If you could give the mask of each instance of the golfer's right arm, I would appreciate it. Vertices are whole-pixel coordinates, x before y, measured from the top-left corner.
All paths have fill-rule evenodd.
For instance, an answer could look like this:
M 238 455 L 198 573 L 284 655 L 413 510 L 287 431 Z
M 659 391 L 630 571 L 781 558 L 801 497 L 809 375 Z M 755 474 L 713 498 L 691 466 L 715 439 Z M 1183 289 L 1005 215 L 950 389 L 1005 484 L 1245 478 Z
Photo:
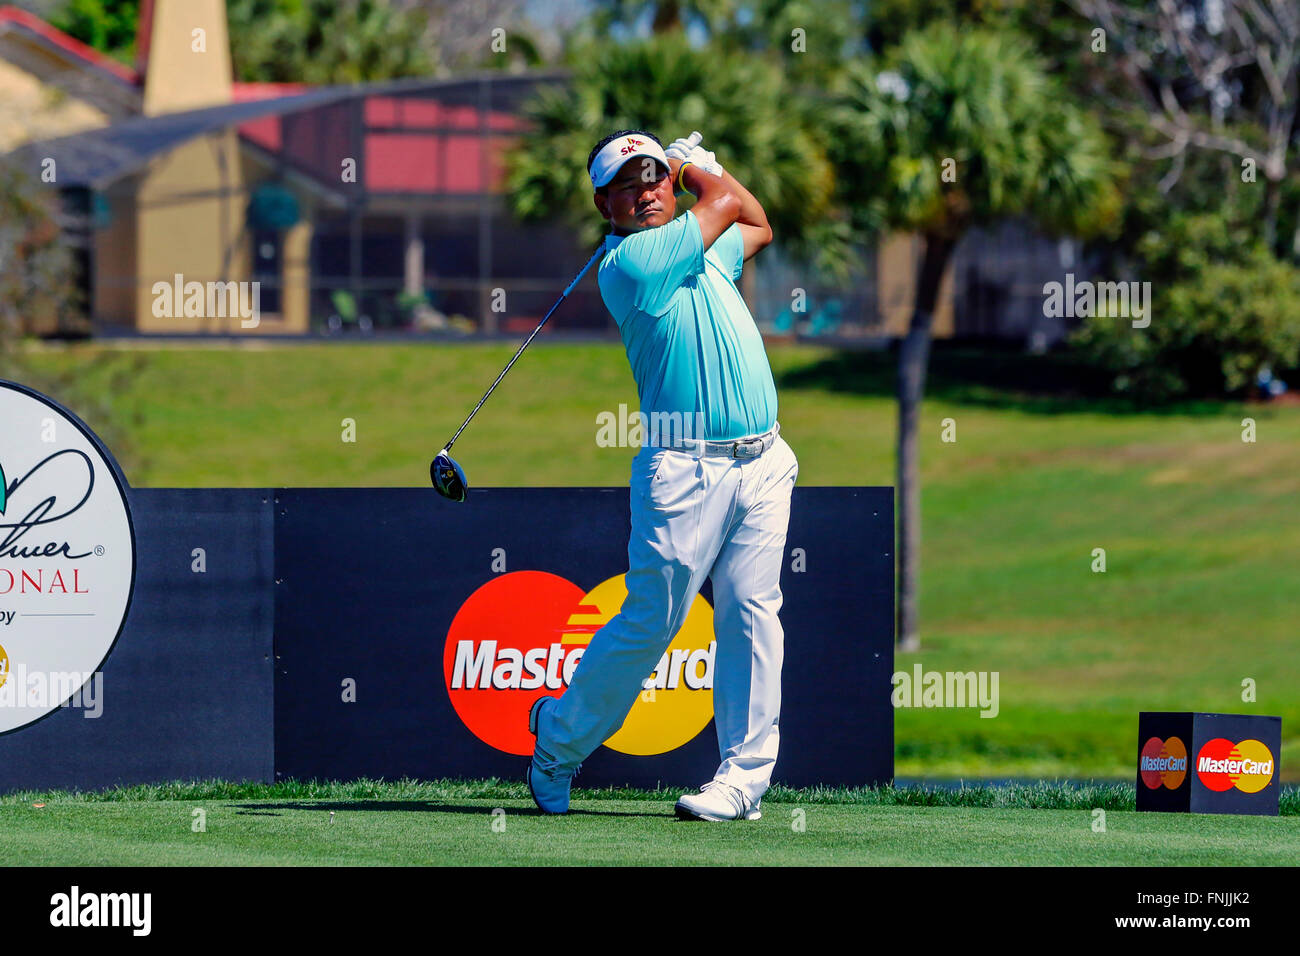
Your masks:
M 748 259 L 772 242 L 773 232 L 760 202 L 741 184 L 729 172 L 724 170 L 721 178 L 728 187 L 741 198 L 741 209 L 737 219 L 737 224 L 742 234 L 743 246 L 743 261 Z
M 688 164 L 682 180 L 683 186 L 696 197 L 696 203 L 690 208 L 699 225 L 705 250 L 709 248 L 723 232 L 739 219 L 742 209 L 742 199 L 722 178 L 706 172 L 693 164 Z M 669 157 L 670 173 L 675 181 L 682 164 L 680 160 Z

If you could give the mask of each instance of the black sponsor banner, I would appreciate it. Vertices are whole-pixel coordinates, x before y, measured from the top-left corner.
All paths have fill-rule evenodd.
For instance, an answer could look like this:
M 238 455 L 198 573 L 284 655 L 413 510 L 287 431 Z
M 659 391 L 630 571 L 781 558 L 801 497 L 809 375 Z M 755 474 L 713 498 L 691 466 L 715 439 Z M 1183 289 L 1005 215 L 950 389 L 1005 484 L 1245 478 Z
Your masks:
M 1139 715 L 1137 794 L 1137 810 L 1268 815 L 1279 815 L 1281 725 L 1281 717 L 1187 712 L 1144 712 Z
M 629 518 L 627 489 L 477 489 L 466 506 L 450 506 L 429 490 L 281 490 L 276 498 L 276 776 L 301 778 L 521 776 L 532 746 L 526 727 L 527 704 L 542 694 L 557 696 L 571 637 L 596 630 L 621 592 L 616 578 L 626 572 Z M 806 488 L 795 490 L 783 575 L 785 647 L 779 781 L 793 785 L 876 783 L 892 778 L 892 490 L 887 488 Z M 711 665 L 707 627 L 693 652 L 670 657 L 668 686 L 641 694 L 660 718 L 620 751 L 602 746 L 583 765 L 579 785 L 698 785 L 711 777 L 719 758 L 715 731 L 688 682 L 706 676 Z M 511 666 L 532 649 L 532 688 L 527 666 Z M 713 604 L 708 584 L 701 598 Z
M 627 571 L 628 490 L 573 489 L 477 489 L 466 505 L 451 505 L 430 489 L 184 490 L 130 489 L 139 561 L 133 602 L 118 642 L 104 665 L 93 719 L 82 706 L 64 708 L 37 723 L 0 737 L 0 790 L 99 787 L 180 779 L 237 779 L 493 776 L 520 779 L 527 757 L 485 743 L 497 707 L 491 689 L 477 699 L 480 720 L 472 731 L 452 705 L 446 673 L 449 627 L 476 591 L 482 605 L 496 603 L 493 587 L 514 595 L 521 627 L 536 626 L 528 596 L 540 586 L 551 612 L 564 609 L 586 622 L 564 627 L 577 634 L 597 629 L 576 600 Z M 785 643 L 781 752 L 776 779 L 793 785 L 874 783 L 892 779 L 893 713 L 890 705 L 893 619 L 892 490 L 887 488 L 798 488 L 794 495 L 783 578 Z M 708 675 L 708 635 L 701 646 L 670 661 L 676 687 L 657 690 L 660 702 L 680 704 L 666 752 L 636 753 L 600 748 L 585 765 L 579 784 L 698 785 L 709 778 L 719 758 L 713 726 L 689 680 Z M 495 729 L 519 737 L 522 718 L 501 711 Z M 666 746 L 651 727 L 649 749 Z
M 43 788 L 93 788 L 184 779 L 268 780 L 272 772 L 272 509 L 268 490 L 138 490 L 130 492 L 137 544 L 135 594 L 122 633 L 100 672 L 70 704 L 42 720 L 0 738 L 0 790 Z

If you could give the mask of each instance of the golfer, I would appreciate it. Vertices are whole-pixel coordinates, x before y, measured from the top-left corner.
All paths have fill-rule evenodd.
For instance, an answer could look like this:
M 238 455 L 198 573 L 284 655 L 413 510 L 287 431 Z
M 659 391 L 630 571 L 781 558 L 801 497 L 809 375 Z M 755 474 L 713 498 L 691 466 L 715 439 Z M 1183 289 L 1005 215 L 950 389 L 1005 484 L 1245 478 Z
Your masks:
M 799 463 L 779 431 L 774 381 L 759 331 L 735 284 L 746 261 L 771 242 L 772 232 L 761 204 L 699 144 L 699 133 L 664 148 L 655 135 L 624 129 L 597 143 L 587 163 L 596 207 L 611 226 L 598 276 L 602 298 L 619 327 L 647 421 L 700 422 L 706 434 L 658 436 L 657 444 L 645 444 L 633 460 L 630 485 L 631 521 L 627 594 L 620 613 L 594 634 L 563 697 L 537 700 L 528 719 L 537 742 L 527 776 L 534 800 L 547 813 L 567 812 L 571 782 L 582 761 L 619 729 L 661 656 L 676 635 L 706 577 L 712 579 L 716 642 L 714 709 L 721 761 L 709 784 L 677 801 L 677 816 L 714 821 L 756 819 L 778 755 L 783 630 L 778 615 L 783 600 L 780 585 L 791 497 Z M 696 196 L 693 208 L 676 218 L 675 188 Z

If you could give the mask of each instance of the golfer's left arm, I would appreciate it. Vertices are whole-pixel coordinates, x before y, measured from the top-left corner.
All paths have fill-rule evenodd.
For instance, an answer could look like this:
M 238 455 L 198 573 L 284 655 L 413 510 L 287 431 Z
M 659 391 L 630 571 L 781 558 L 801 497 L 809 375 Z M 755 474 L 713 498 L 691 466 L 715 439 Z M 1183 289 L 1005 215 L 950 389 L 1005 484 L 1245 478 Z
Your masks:
M 741 200 L 741 209 L 736 223 L 742 234 L 744 245 L 743 259 L 747 261 L 772 241 L 773 233 L 763 208 L 757 199 L 728 172 L 724 170 L 722 176 L 724 182 Z

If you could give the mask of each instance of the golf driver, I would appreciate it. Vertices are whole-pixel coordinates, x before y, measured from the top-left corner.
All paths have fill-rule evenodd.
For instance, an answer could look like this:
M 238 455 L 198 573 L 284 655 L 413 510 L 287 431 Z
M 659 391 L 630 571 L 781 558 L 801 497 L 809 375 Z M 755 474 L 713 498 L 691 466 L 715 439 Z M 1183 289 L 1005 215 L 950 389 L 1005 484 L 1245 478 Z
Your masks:
M 482 397 L 455 434 L 437 454 L 430 465 L 430 476 L 435 489 L 443 496 L 453 501 L 462 502 L 467 498 L 468 485 L 464 470 L 449 454 L 454 443 L 506 374 L 556 310 L 589 270 L 604 254 L 604 241 L 524 342 Z

